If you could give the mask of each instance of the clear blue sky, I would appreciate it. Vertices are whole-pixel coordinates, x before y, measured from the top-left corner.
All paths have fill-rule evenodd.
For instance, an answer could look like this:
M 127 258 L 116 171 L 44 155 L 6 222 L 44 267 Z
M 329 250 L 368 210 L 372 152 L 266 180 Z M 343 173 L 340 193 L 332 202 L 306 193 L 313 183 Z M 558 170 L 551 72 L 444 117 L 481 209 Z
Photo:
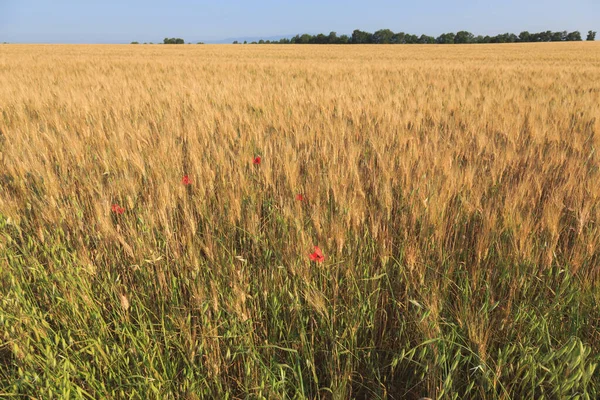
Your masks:
M 424 33 L 437 36 L 442 32 L 468 30 L 476 34 L 495 34 L 509 32 L 552 30 L 579 30 L 583 34 L 590 29 L 600 31 L 600 0 L 377 0 L 373 1 L 357 0 L 294 0 L 223 0 L 219 1 L 153 0 L 0 0 L 0 42 L 71 43 L 124 43 L 132 41 L 161 41 L 165 37 L 181 37 L 189 41 L 213 41 L 238 38 L 285 36 L 300 33 L 350 33 L 355 29 L 373 31 L 382 28 L 419 34 Z

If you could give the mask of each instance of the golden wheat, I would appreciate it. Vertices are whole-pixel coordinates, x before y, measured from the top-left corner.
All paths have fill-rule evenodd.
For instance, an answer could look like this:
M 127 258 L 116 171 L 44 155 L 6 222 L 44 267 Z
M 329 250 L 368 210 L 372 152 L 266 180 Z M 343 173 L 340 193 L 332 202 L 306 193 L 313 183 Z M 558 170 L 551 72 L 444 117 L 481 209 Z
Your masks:
M 456 322 L 480 359 L 491 364 L 497 355 L 489 353 L 499 340 L 493 329 L 511 324 L 521 302 L 523 276 L 541 280 L 554 265 L 567 270 L 586 287 L 596 287 L 600 254 L 600 154 L 600 45 L 595 43 L 432 46 L 0 46 L 0 215 L 20 232 L 17 236 L 40 244 L 58 239 L 76 256 L 79 271 L 93 281 L 110 269 L 123 279 L 115 287 L 115 302 L 130 312 L 136 307 L 136 269 L 147 270 L 165 296 L 187 296 L 189 311 L 209 305 L 214 324 L 202 326 L 181 316 L 180 325 L 192 360 L 198 340 L 204 341 L 204 363 L 210 376 L 244 376 L 242 364 L 229 365 L 218 333 L 220 310 L 249 324 L 247 344 L 262 345 L 268 334 L 260 298 L 267 302 L 270 288 L 294 287 L 287 301 L 301 301 L 334 329 L 341 323 L 340 304 L 361 314 L 360 303 L 374 310 L 374 322 L 381 333 L 398 323 L 384 316 L 395 303 L 405 313 L 412 301 L 428 311 L 411 326 L 424 342 L 443 336 L 448 319 Z M 320 367 L 338 372 L 328 386 L 342 398 L 356 393 L 343 388 L 353 375 L 355 359 L 345 364 L 333 358 Z M 459 301 L 458 274 L 466 273 L 468 293 L 482 293 L 482 282 L 490 282 L 485 300 L 500 307 L 483 318 L 477 301 Z M 354 279 L 383 296 L 375 304 L 368 298 L 356 299 L 345 283 Z M 376 278 L 396 273 L 405 276 L 406 282 L 387 294 Z M 307 259 L 315 244 L 323 249 L 327 261 L 316 266 Z M 434 372 L 427 380 L 427 394 L 441 393 L 442 381 Z M 173 281 L 208 275 L 214 277 L 189 284 L 184 295 Z M 56 273 L 65 266 L 49 257 L 42 262 L 48 273 Z M 112 203 L 126 209 L 121 216 L 110 212 Z M 189 175 L 192 185 L 182 185 L 182 176 Z M 302 286 L 289 286 L 289 279 L 298 279 Z M 251 162 L 256 155 L 263 157 L 260 166 Z M 600 342 L 586 341 L 597 352 Z M 317 368 L 306 377 L 321 376 Z M 294 199 L 299 192 L 307 201 Z

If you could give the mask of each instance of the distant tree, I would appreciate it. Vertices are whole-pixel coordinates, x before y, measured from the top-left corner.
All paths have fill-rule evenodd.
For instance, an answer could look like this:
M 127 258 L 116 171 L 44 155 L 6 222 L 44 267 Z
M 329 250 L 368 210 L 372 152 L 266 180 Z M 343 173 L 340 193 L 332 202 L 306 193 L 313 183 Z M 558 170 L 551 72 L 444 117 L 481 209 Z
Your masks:
M 528 31 L 524 31 L 519 34 L 519 42 L 530 42 L 531 40 L 531 35 Z
M 417 35 L 411 34 L 406 34 L 405 36 L 405 40 L 406 44 L 418 44 L 419 37 Z
M 586 41 L 595 41 L 596 34 L 597 32 L 589 30 L 586 39 Z
M 503 33 L 505 34 L 500 34 L 491 38 L 490 41 L 492 43 L 514 43 L 518 41 L 518 37 L 514 34 L 510 33 Z
M 445 33 L 441 35 L 436 39 L 436 43 L 441 44 L 453 44 L 456 36 L 454 33 Z
M 373 43 L 373 34 L 368 32 L 365 32 L 357 29 L 353 31 L 351 41 L 354 44 L 364 44 Z
M 456 35 L 454 39 L 454 43 L 459 44 L 465 44 L 472 43 L 474 39 L 474 35 L 471 33 L 467 31 L 459 31 Z
M 200 41 L 200 42 L 195 43 L 198 45 L 202 45 L 206 43 Z
M 582 37 L 580 32 L 578 31 L 573 31 L 575 32 L 571 32 L 566 35 L 566 41 L 582 41 Z
M 236 40 L 235 40 L 231 43 L 234 44 L 238 44 L 240 43 Z
M 136 44 L 136 45 L 140 43 L 136 41 L 134 41 L 129 44 Z
M 564 31 L 562 32 L 552 32 L 551 37 L 551 41 L 553 42 L 557 42 L 566 40 L 567 32 L 568 31 Z
M 265 41 L 262 39 L 261 38 L 258 42 L 258 44 L 265 44 Z
M 435 39 L 434 37 L 423 34 L 419 37 L 418 43 L 423 44 L 435 44 Z
M 330 44 L 338 44 L 339 42 L 339 38 L 337 37 L 337 33 L 333 31 L 331 31 L 328 36 L 327 41 Z
M 247 42 L 248 41 L 244 40 L 243 44 L 247 44 Z
M 251 44 L 257 44 L 257 42 L 256 41 L 252 41 Z
M 184 44 L 185 42 L 183 39 L 179 38 L 164 38 L 163 43 L 166 44 Z
M 392 43 L 397 44 L 406 44 L 406 34 L 403 32 L 398 32 L 400 33 L 395 33 L 392 38 Z
M 553 33 L 550 31 L 544 31 L 546 32 L 541 32 L 539 33 L 540 41 L 544 42 L 548 42 L 552 41 Z
M 394 35 L 394 32 L 389 29 L 382 29 L 377 31 L 372 35 L 372 39 L 373 43 L 380 44 L 388 44 L 392 43 Z
M 308 34 L 302 34 L 300 37 L 298 42 L 296 43 L 306 44 L 310 43 L 312 36 Z
M 325 35 L 321 33 L 313 37 L 313 43 L 318 44 L 327 44 L 328 42 L 328 36 Z
M 561 32 L 552 32 L 550 35 L 550 41 L 553 42 L 558 42 L 563 41 L 563 33 Z M 566 33 L 565 31 L 565 35 L 566 37 Z
M 338 43 L 343 44 L 348 44 L 350 41 L 350 37 L 348 35 L 342 34 L 338 39 Z

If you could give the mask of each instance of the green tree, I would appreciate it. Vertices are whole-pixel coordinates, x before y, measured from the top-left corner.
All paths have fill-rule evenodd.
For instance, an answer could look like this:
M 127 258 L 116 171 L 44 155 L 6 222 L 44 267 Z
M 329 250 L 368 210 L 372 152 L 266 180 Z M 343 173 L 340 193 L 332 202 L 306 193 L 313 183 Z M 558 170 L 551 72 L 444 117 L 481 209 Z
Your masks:
M 373 43 L 373 34 L 368 32 L 362 31 L 357 29 L 353 31 L 351 41 L 354 44 L 364 44 Z
M 382 29 L 377 31 L 373 34 L 372 39 L 373 43 L 380 44 L 388 44 L 392 43 L 394 35 L 394 32 L 389 29 Z
M 514 34 L 510 33 L 505 33 L 492 37 L 490 41 L 492 43 L 514 43 L 518 41 L 518 37 Z
M 434 37 L 423 34 L 422 34 L 419 39 L 418 42 L 421 44 L 435 44 L 435 39 Z
M 304 34 L 300 36 L 299 41 L 298 43 L 305 44 L 306 44 L 310 43 L 312 36 L 308 34 Z
M 135 41 L 134 41 L 129 44 L 139 44 L 139 42 Z
M 441 44 L 453 44 L 456 36 L 454 33 L 445 33 L 441 35 L 436 39 L 436 43 Z
M 551 35 L 551 41 L 556 42 L 562 41 L 566 40 L 567 35 L 567 31 L 562 31 L 564 32 L 553 32 Z
M 336 32 L 333 31 L 329 33 L 328 38 L 328 43 L 331 44 L 335 44 L 339 43 L 339 39 Z
M 408 44 L 417 44 L 419 39 L 420 38 L 416 35 L 412 34 L 406 34 L 405 37 L 405 42 Z
M 318 44 L 327 44 L 328 42 L 328 36 L 325 35 L 321 33 L 313 37 L 313 41 L 311 42 Z
M 406 42 L 405 37 L 406 39 L 406 34 L 403 32 L 398 32 L 400 33 L 395 33 L 392 38 L 392 43 L 397 44 L 405 44 Z
M 597 32 L 589 30 L 586 39 L 588 41 L 595 41 L 596 34 Z
M 578 31 L 573 31 L 575 32 L 571 32 L 566 35 L 566 41 L 582 41 L 582 37 L 580 32 Z
M 456 35 L 454 39 L 454 43 L 459 44 L 465 44 L 472 43 L 474 39 L 475 36 L 470 32 L 466 31 L 459 31 Z
M 183 39 L 179 38 L 164 38 L 163 43 L 166 44 L 184 44 L 185 42 Z
M 546 32 L 541 32 L 538 34 L 540 39 L 539 41 L 545 42 L 549 42 L 552 41 L 552 32 L 550 31 L 544 31 Z
M 530 42 L 531 40 L 531 35 L 528 31 L 524 31 L 519 34 L 519 42 Z

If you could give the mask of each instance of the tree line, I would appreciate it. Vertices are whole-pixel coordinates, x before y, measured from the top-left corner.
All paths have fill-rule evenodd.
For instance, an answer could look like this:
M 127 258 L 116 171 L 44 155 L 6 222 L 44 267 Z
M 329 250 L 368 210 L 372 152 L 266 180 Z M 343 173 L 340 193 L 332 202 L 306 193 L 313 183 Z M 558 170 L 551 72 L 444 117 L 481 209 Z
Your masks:
M 253 44 L 466 44 L 489 43 L 509 43 L 542 42 L 583 41 L 580 31 L 569 32 L 565 31 L 553 32 L 549 31 L 534 33 L 524 31 L 517 35 L 513 33 L 505 33 L 493 36 L 476 36 L 472 33 L 467 31 L 444 33 L 437 37 L 422 34 L 421 36 L 402 32 L 395 33 L 389 29 L 382 29 L 373 33 L 355 29 L 351 36 L 343 34 L 338 36 L 336 32 L 331 32 L 327 35 L 321 33 L 316 35 L 307 34 L 297 35 L 291 38 L 283 38 L 279 40 L 262 40 L 250 42 Z M 164 38 L 163 44 L 185 44 L 185 40 L 181 38 Z M 586 37 L 586 41 L 595 41 L 597 32 L 589 30 Z M 233 41 L 233 44 L 239 44 L 239 41 Z M 130 44 L 139 44 L 137 41 Z M 244 44 L 249 43 L 244 40 Z
M 506 33 L 493 36 L 476 36 L 472 33 L 467 31 L 444 33 L 437 37 L 426 35 L 417 35 L 401 32 L 395 33 L 389 29 L 382 29 L 372 33 L 356 29 L 351 36 L 345 35 L 338 36 L 336 32 L 331 32 L 327 35 L 321 33 L 316 35 L 307 34 L 297 35 L 291 38 L 283 38 L 279 40 L 262 40 L 251 42 L 251 44 L 463 44 L 486 43 L 507 43 L 542 42 L 582 41 L 582 36 L 579 31 L 569 32 L 565 31 L 557 32 L 548 31 L 535 33 L 524 31 L 517 35 L 513 33 Z M 589 31 L 586 38 L 587 41 L 595 41 L 596 31 Z M 240 44 L 237 40 L 232 44 Z

